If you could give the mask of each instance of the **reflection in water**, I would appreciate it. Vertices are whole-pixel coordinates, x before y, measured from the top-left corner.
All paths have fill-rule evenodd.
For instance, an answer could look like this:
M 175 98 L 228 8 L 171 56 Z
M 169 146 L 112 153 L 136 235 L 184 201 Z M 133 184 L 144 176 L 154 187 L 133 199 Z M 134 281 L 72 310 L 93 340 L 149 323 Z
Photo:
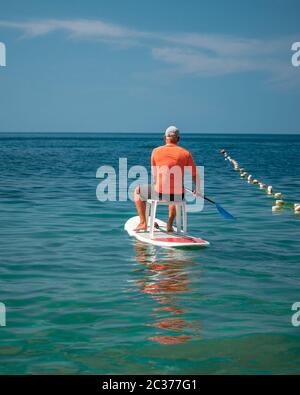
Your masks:
M 179 305 L 180 301 L 184 299 L 184 294 L 192 298 L 192 291 L 189 278 L 188 268 L 194 264 L 192 257 L 187 252 L 173 249 L 160 250 L 153 246 L 147 245 L 136 241 L 135 245 L 137 263 L 144 265 L 136 270 L 134 274 L 138 274 L 139 278 L 134 282 L 139 291 L 148 295 L 157 302 L 157 306 L 153 308 L 149 315 L 154 318 L 154 322 L 150 325 L 158 330 L 155 336 L 148 339 L 163 344 L 176 344 L 185 342 L 195 337 L 200 338 L 200 321 L 188 321 L 185 317 L 187 313 L 186 308 Z M 180 293 L 182 297 L 179 297 Z

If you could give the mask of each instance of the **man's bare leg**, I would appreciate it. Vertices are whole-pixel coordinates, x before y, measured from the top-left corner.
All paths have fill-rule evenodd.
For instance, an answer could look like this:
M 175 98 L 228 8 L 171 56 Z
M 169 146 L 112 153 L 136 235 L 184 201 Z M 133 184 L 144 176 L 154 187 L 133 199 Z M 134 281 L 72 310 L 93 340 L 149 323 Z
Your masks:
M 137 231 L 142 230 L 147 230 L 147 225 L 145 216 L 146 208 L 146 202 L 140 199 L 140 186 L 136 187 L 134 195 L 135 203 L 138 213 L 138 214 L 140 218 L 140 222 L 138 226 L 133 230 Z
M 173 223 L 176 215 L 176 205 L 174 204 L 170 205 L 169 206 L 169 216 L 167 224 L 167 230 L 168 232 L 172 232 L 174 231 L 173 227 Z

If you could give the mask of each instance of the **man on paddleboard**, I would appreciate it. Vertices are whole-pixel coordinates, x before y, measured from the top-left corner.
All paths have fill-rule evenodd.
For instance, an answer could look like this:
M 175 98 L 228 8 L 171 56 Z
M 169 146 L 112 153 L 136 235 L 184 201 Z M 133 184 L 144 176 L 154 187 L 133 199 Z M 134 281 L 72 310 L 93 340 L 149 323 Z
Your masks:
M 141 221 L 134 231 L 146 232 L 147 228 L 145 215 L 146 211 L 146 203 L 147 199 L 151 199 L 169 201 L 182 201 L 184 198 L 184 170 L 186 169 L 191 172 L 194 185 L 194 194 L 200 196 L 200 184 L 197 169 L 191 154 L 189 151 L 177 145 L 180 139 L 180 133 L 178 128 L 174 126 L 170 126 L 166 130 L 164 137 L 165 145 L 156 148 L 152 151 L 151 160 L 151 168 L 154 181 L 154 185 L 140 185 L 135 190 L 135 204 Z M 176 215 L 176 204 L 169 204 L 169 216 L 167 224 L 167 232 L 173 232 L 173 222 Z

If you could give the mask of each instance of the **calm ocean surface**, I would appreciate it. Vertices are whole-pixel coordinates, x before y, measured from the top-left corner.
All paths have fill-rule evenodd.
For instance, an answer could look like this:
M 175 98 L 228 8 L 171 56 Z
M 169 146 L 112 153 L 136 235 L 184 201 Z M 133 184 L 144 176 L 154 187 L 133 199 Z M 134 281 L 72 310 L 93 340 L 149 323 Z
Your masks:
M 95 191 L 99 181 L 95 176 L 97 168 L 104 164 L 118 167 L 118 157 L 128 157 L 128 165 L 148 165 L 152 148 L 162 144 L 161 135 L 113 134 L 0 134 L 0 302 L 5 303 L 7 311 L 7 327 L 0 327 L 0 373 L 23 373 L 159 374 L 300 373 L 300 327 L 291 326 L 292 304 L 300 300 L 300 219 L 289 208 L 273 215 L 271 209 L 273 200 L 258 188 L 243 181 L 217 151 L 223 148 L 256 178 L 285 194 L 287 201 L 300 202 L 300 136 L 254 135 L 182 135 L 182 145 L 191 151 L 198 165 L 205 165 L 205 192 L 237 217 L 237 221 L 224 221 L 214 208 L 206 204 L 203 212 L 189 214 L 189 232 L 211 241 L 211 247 L 201 250 L 166 250 L 141 244 L 130 238 L 123 229 L 125 221 L 136 213 L 132 202 L 98 202 Z M 166 217 L 165 207 L 159 209 L 161 219 Z

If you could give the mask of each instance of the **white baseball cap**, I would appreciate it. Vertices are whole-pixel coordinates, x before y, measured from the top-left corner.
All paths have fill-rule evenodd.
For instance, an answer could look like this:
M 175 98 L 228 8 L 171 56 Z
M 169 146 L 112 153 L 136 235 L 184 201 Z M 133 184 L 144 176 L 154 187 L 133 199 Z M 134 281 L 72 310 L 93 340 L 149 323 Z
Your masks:
M 170 126 L 166 129 L 165 134 L 166 137 L 171 137 L 175 136 L 178 137 L 180 136 L 180 132 L 178 128 L 175 126 Z

